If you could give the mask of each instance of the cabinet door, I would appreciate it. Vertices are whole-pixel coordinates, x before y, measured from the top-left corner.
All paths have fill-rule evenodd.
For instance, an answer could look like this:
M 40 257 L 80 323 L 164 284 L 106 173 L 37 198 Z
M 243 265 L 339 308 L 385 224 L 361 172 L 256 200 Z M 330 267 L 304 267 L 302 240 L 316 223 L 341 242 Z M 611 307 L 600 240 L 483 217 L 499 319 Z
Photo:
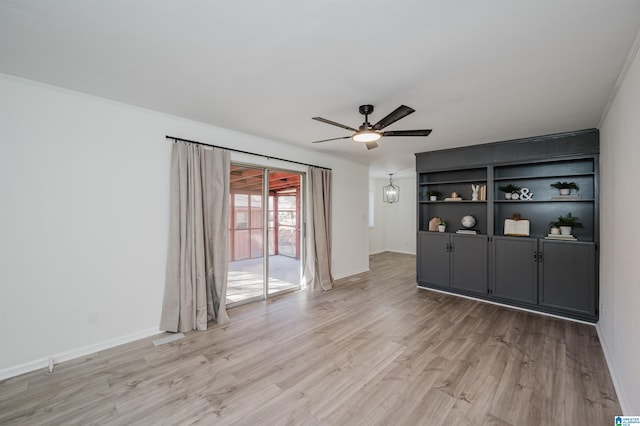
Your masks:
M 541 278 L 540 285 L 540 305 L 594 316 L 596 308 L 595 297 L 596 256 L 595 245 L 591 243 L 551 241 L 541 239 L 540 244 L 542 256 L 540 263 Z
M 483 294 L 487 294 L 487 255 L 488 239 L 486 235 L 464 235 L 452 234 L 451 238 L 452 244 L 451 261 L 452 265 L 451 270 L 451 287 Z
M 495 296 L 511 300 L 537 304 L 537 239 L 513 237 L 494 237 L 495 280 L 493 292 Z
M 450 267 L 448 246 L 449 242 L 449 233 L 424 232 L 418 234 L 418 248 L 419 252 L 418 271 L 418 281 L 422 283 L 448 287 L 450 279 Z

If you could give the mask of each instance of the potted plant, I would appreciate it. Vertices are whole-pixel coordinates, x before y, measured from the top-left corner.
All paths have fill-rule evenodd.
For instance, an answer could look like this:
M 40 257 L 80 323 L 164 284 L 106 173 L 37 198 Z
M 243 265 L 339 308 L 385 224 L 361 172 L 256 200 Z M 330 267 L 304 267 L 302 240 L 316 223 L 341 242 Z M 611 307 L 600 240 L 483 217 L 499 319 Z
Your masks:
M 557 220 L 550 222 L 551 226 L 559 228 L 561 235 L 571 235 L 572 228 L 581 228 L 583 227 L 582 223 L 578 222 L 579 217 L 574 217 L 571 212 L 565 216 L 561 216 L 557 218 Z
M 441 192 L 436 190 L 431 190 L 427 192 L 427 196 L 428 196 L 430 201 L 436 201 L 437 199 L 441 194 Z
M 550 186 L 555 188 L 559 190 L 560 195 L 569 195 L 571 194 L 571 190 L 579 191 L 579 185 L 574 182 L 563 182 L 559 181 L 557 182 L 550 185 Z
M 511 184 L 507 184 L 509 185 L 501 186 L 498 188 L 500 191 L 505 193 L 505 199 L 509 200 L 513 198 L 513 196 L 513 194 L 522 189 L 518 186 Z M 515 197 L 514 199 L 516 199 L 519 197 Z
M 438 231 L 441 232 L 445 232 L 446 228 L 446 222 L 442 221 L 438 224 Z

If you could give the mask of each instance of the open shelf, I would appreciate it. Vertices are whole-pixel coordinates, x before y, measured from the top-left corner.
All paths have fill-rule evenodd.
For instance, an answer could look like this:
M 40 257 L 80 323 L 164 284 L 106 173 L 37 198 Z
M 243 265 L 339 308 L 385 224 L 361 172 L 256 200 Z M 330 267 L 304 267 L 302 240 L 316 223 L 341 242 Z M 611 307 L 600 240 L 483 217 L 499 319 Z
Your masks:
M 494 203 L 503 203 L 510 204 L 521 203 L 525 204 L 532 203 L 557 203 L 580 202 L 594 202 L 594 199 L 584 199 L 576 199 L 554 200 L 550 199 L 546 200 L 495 200 Z

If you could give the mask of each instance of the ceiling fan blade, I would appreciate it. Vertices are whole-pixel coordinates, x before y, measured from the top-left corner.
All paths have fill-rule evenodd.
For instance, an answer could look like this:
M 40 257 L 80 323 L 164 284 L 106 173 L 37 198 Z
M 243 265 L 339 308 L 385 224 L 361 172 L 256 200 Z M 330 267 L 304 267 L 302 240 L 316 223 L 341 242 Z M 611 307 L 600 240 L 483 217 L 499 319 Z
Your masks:
M 402 130 L 390 131 L 382 132 L 382 136 L 427 136 L 433 131 L 430 129 L 427 129 L 423 130 Z
M 313 117 L 312 119 L 328 124 L 343 128 L 350 131 L 357 132 L 357 129 L 329 120 L 325 119 L 321 117 Z
M 352 137 L 350 136 L 344 136 L 346 137 L 341 137 L 328 139 L 316 141 L 311 142 L 313 143 L 320 143 L 330 141 L 344 139 L 348 139 Z
M 368 150 L 374 149 L 378 147 L 378 144 L 375 142 L 366 142 L 365 144 Z
M 373 130 L 380 130 L 401 119 L 414 112 L 414 109 L 404 105 L 401 106 L 395 109 L 395 110 L 379 121 L 373 126 Z

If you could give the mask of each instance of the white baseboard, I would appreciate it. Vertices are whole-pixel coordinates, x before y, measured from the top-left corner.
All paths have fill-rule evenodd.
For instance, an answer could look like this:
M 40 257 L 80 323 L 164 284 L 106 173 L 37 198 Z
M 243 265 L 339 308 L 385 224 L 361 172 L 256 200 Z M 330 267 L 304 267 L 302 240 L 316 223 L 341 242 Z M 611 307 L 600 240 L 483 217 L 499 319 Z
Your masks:
M 334 276 L 334 280 L 338 280 L 341 279 L 369 271 L 368 267 L 364 268 L 362 268 L 345 273 L 339 274 L 341 275 Z
M 369 255 L 374 255 L 386 252 L 390 252 L 403 254 L 416 255 L 416 252 L 414 251 L 406 251 L 390 249 L 384 249 L 375 251 L 369 253 Z
M 415 257 L 416 253 L 415 251 L 408 251 L 400 250 L 390 249 L 386 251 L 403 254 L 414 255 Z
M 602 337 L 600 323 L 596 323 L 596 329 L 600 342 L 605 358 L 609 372 L 611 378 L 617 395 L 618 400 L 622 410 L 622 415 L 630 416 L 634 414 L 630 410 L 630 404 L 626 399 L 619 379 L 617 374 L 612 360 L 604 340 Z
M 15 366 L 0 370 L 0 381 L 12 377 L 50 366 L 48 361 L 52 358 L 55 364 L 84 356 L 147 337 L 162 333 L 158 328 L 150 328 L 152 329 L 143 330 L 123 336 L 93 344 L 72 350 L 52 355 L 48 357 L 39 359 Z

